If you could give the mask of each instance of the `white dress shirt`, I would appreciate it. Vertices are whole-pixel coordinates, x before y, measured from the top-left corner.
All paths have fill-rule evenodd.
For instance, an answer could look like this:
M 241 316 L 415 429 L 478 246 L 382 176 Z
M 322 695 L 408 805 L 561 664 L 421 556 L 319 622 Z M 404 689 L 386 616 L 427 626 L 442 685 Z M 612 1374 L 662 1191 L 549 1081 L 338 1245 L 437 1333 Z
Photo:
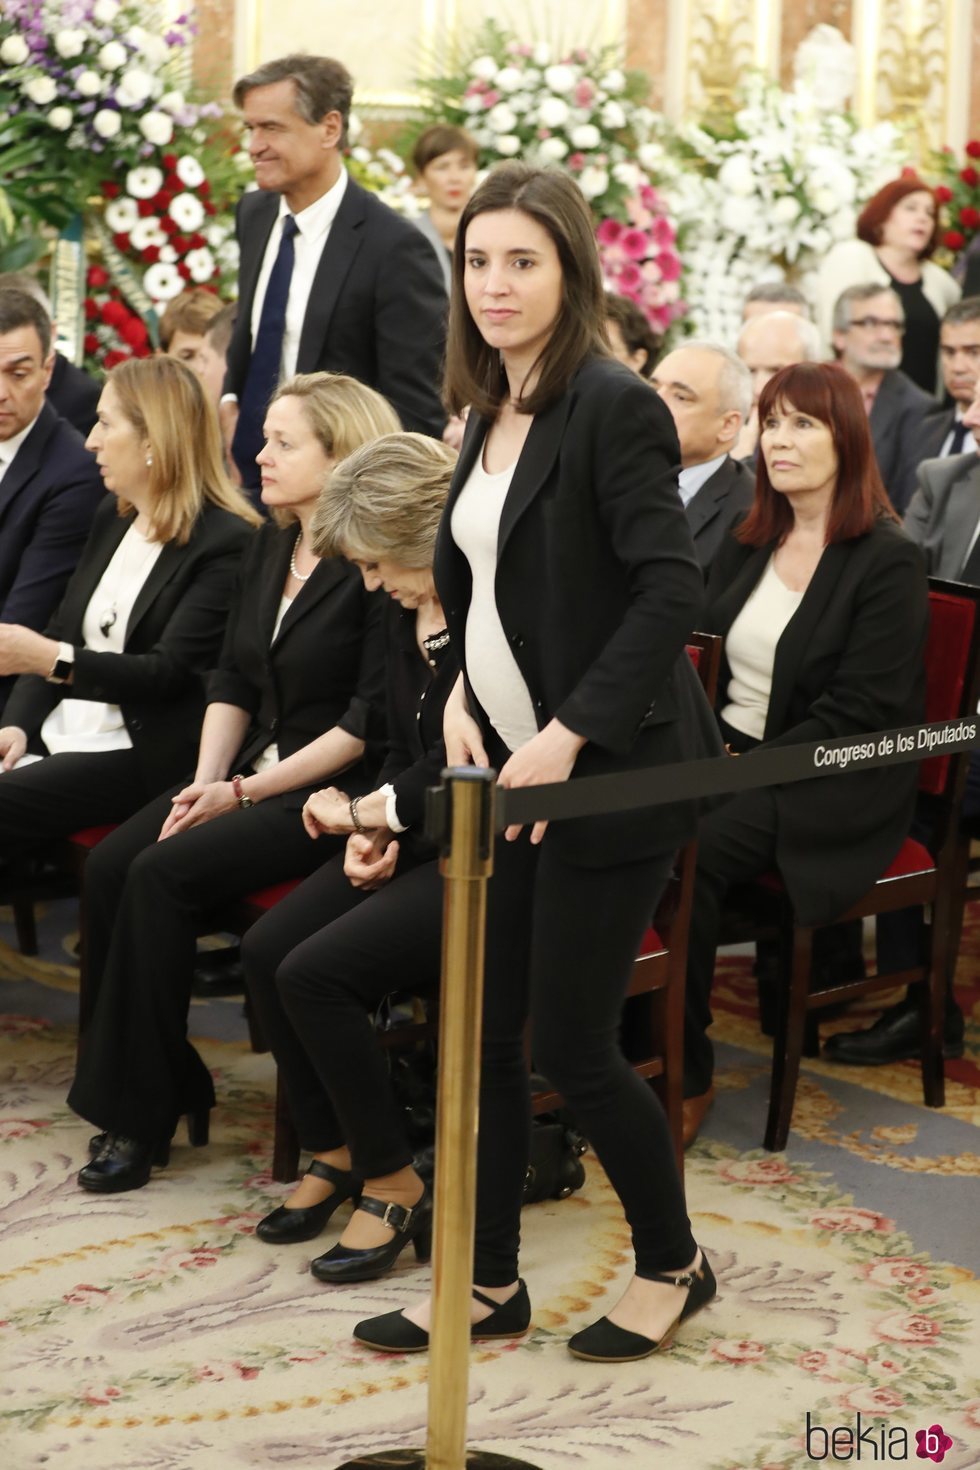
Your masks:
M 342 168 L 337 182 L 323 195 L 305 209 L 295 214 L 297 233 L 294 238 L 294 262 L 287 305 L 281 368 L 281 380 L 295 374 L 302 327 L 315 275 L 332 225 L 342 202 L 347 184 L 347 172 Z M 269 237 L 256 286 L 251 315 L 251 338 L 254 346 L 267 286 L 280 246 L 282 235 L 281 221 L 291 213 L 285 199 L 281 195 L 278 217 Z
M 679 476 L 679 488 L 682 504 L 686 507 L 707 481 L 723 463 L 727 456 L 727 452 L 708 461 L 681 469 Z
M 953 438 L 956 427 L 962 422 L 963 414 L 962 409 L 957 405 L 954 418 L 954 428 L 948 432 L 939 451 L 939 457 L 945 457 L 951 454 Z M 962 448 L 957 452 L 962 453 L 977 452 L 978 446 L 972 429 L 967 429 L 963 442 Z

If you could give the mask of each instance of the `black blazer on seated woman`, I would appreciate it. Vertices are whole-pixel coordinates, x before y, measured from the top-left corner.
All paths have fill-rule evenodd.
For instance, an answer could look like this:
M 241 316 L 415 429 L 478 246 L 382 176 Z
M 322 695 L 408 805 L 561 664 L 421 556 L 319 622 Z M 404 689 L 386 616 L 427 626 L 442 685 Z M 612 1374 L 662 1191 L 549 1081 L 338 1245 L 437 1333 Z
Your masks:
M 929 616 L 927 579 L 922 554 L 896 523 L 882 518 L 869 534 L 826 548 L 799 606 L 777 643 L 764 745 L 775 746 L 866 733 L 921 722 L 925 712 L 925 645 Z M 802 923 L 828 922 L 857 900 L 884 872 L 908 834 L 915 802 L 918 768 L 913 763 L 827 776 L 775 788 L 778 817 L 776 861 Z M 775 545 L 754 549 L 730 537 L 717 555 L 709 581 L 705 629 L 725 636 L 764 572 Z M 723 658 L 717 707 L 724 708 L 731 672 Z
M 534 705 L 539 729 L 554 716 L 588 740 L 575 765 L 573 777 L 617 772 L 721 752 L 717 728 L 684 646 L 691 631 L 701 625 L 703 579 L 678 491 L 679 446 L 670 413 L 642 379 L 609 358 L 586 361 L 564 394 L 548 411 L 536 416 L 507 495 L 500 523 L 496 593 L 501 620 Z M 686 841 L 696 821 L 692 802 L 553 824 L 548 833 L 571 861 L 600 868 L 669 851 Z M 437 588 L 465 672 L 464 627 L 472 589 L 469 564 L 449 533 L 452 509 L 484 444 L 488 423 L 471 413 L 437 541 L 435 567 Z M 486 730 L 489 724 L 467 683 L 469 707 Z
M 204 675 L 213 667 L 222 638 L 238 567 L 254 529 L 230 512 L 210 504 L 204 507 L 185 545 L 165 544 L 139 593 L 127 625 L 123 652 L 102 652 L 82 647 L 82 625 L 87 605 L 134 517 L 118 515 L 116 498 L 107 496 L 95 513 L 91 533 L 46 636 L 75 646 L 74 669 L 71 685 L 54 685 L 35 674 L 18 678 L 4 711 L 4 724 L 19 726 L 27 733 L 31 749 L 40 750 L 37 738 L 45 718 L 64 697 L 118 704 L 149 790 L 163 790 L 194 764 L 204 705 Z
M 286 613 L 274 642 L 272 636 L 297 535 L 295 525 L 281 529 L 270 523 L 259 529 L 240 567 L 238 585 L 218 666 L 207 682 L 207 702 L 228 703 L 249 711 L 251 722 L 232 769 L 246 766 L 274 741 L 283 760 L 336 725 L 367 744 L 367 767 L 379 764 L 385 729 L 385 686 L 383 623 L 384 601 L 380 593 L 367 593 L 358 570 L 338 557 L 320 560 Z M 301 808 L 314 785 L 282 797 L 285 806 Z

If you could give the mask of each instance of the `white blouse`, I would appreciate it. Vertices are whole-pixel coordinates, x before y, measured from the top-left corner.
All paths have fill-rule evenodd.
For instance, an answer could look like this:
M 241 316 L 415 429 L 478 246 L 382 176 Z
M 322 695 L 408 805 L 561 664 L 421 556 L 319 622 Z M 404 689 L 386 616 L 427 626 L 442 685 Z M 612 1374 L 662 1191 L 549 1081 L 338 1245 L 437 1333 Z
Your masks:
M 721 716 L 730 725 L 756 741 L 763 738 L 768 711 L 776 646 L 784 630 L 800 604 L 804 593 L 791 591 L 781 582 L 771 557 L 763 575 L 732 624 L 725 641 L 725 651 L 731 674 L 727 690 L 729 702 L 721 711 Z
M 132 524 L 125 533 L 94 591 L 86 608 L 82 623 L 83 646 L 90 651 L 120 653 L 124 650 L 128 621 L 137 598 L 162 551 L 164 542 L 148 539 Z M 118 705 L 74 698 L 67 692 L 44 721 L 39 735 L 50 754 L 76 753 L 129 749 L 133 746 Z
M 465 652 L 468 677 L 475 694 L 496 732 L 511 751 L 515 751 L 539 733 L 532 700 L 501 623 L 495 599 L 495 581 L 500 518 L 515 466 L 495 474 L 487 473 L 478 457 L 453 509 L 450 523 L 454 541 L 466 557 L 472 574 L 472 595 L 465 628 Z

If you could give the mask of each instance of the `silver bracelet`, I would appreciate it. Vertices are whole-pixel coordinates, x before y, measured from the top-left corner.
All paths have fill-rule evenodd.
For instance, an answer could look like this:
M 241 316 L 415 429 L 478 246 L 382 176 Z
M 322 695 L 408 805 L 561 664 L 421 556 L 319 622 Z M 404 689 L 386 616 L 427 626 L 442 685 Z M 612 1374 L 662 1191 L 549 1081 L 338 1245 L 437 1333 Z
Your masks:
M 358 807 L 361 797 L 357 796 L 350 800 L 349 805 L 349 814 L 355 831 L 360 834 L 366 834 L 368 830 L 361 821 L 358 814 Z

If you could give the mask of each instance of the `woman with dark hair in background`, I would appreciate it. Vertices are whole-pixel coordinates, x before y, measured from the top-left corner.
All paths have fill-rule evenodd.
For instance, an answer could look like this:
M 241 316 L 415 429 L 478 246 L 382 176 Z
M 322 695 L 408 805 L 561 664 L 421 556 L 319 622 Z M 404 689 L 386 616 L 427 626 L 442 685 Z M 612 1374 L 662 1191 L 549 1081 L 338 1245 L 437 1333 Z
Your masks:
M 614 357 L 645 379 L 650 378 L 662 348 L 663 338 L 655 332 L 648 319 L 637 304 L 625 296 L 608 291 L 605 298 L 606 327 Z
M 925 695 L 924 650 L 928 624 L 927 582 L 921 554 L 901 528 L 879 477 L 860 389 L 846 371 L 835 364 L 802 363 L 782 369 L 766 385 L 759 399 L 760 455 L 755 505 L 716 557 L 709 580 L 704 629 L 725 636 L 719 699 L 721 732 L 732 753 L 877 731 L 922 721 Z M 918 769 L 910 763 L 738 793 L 700 821 L 698 867 L 689 941 L 685 1046 L 685 1098 L 700 1122 L 713 1096 L 710 995 L 722 902 L 729 886 L 777 866 L 801 924 L 825 924 L 847 909 L 885 870 L 908 834 L 915 801 Z
M 564 174 L 508 163 L 491 172 L 463 211 L 454 258 L 447 366 L 448 406 L 473 405 L 436 550 L 436 585 L 464 672 L 446 706 L 447 762 L 497 766 L 502 787 L 518 787 L 696 757 L 713 731 L 704 697 L 684 647 L 701 605 L 700 575 L 677 487 L 678 442 L 669 413 L 648 385 L 611 358 L 605 339 L 605 298 L 589 210 L 574 180 Z M 518 1273 L 520 1213 L 529 1149 L 530 1089 L 523 1048 L 525 1021 L 530 1012 L 534 1063 L 562 1093 L 624 1204 L 636 1251 L 636 1275 L 609 1316 L 572 1337 L 569 1348 L 578 1356 L 610 1362 L 645 1356 L 667 1341 L 678 1323 L 712 1299 L 715 1279 L 691 1232 L 666 1118 L 655 1094 L 626 1061 L 618 1044 L 622 1001 L 640 943 L 680 846 L 694 830 L 695 811 L 686 805 L 509 831 L 496 843 L 488 913 L 472 1333 L 474 1339 L 518 1336 L 528 1329 L 531 1303 Z M 355 1338 L 384 1351 L 422 1351 L 428 1344 L 428 1302 L 357 1325 Z
M 259 530 L 241 566 L 218 665 L 211 677 L 193 781 L 157 796 L 95 848 L 86 865 L 87 965 L 96 1003 L 84 1039 L 68 1104 L 103 1131 L 92 1140 L 94 1155 L 77 1176 L 82 1188 L 104 1194 L 143 1187 L 154 1163 L 166 1164 L 177 1119 L 187 1113 L 192 1142 L 205 1143 L 214 1093 L 211 1075 L 186 1035 L 196 935 L 206 914 L 220 904 L 272 883 L 307 875 L 330 855 L 330 843 L 314 846 L 305 837 L 299 811 L 319 783 L 342 773 L 354 792 L 369 790 L 372 772 L 367 748 L 382 735 L 384 672 L 380 602 L 367 593 L 357 573 L 338 558 L 319 560 L 310 543 L 310 524 L 318 493 L 337 462 L 358 446 L 398 427 L 395 413 L 383 397 L 347 376 L 324 374 L 298 375 L 281 385 L 267 408 L 261 452 L 262 498 L 274 519 Z
M 474 138 L 464 129 L 440 122 L 425 129 L 416 141 L 411 155 L 419 189 L 428 197 L 428 209 L 413 221 L 430 242 L 436 253 L 448 293 L 451 283 L 450 269 L 456 232 L 462 211 L 474 188 L 477 173 L 478 147 Z
M 960 299 L 961 289 L 951 275 L 930 259 L 939 242 L 938 207 L 933 189 L 910 172 L 882 187 L 864 207 L 857 220 L 856 240 L 842 241 L 832 247 L 819 268 L 816 283 L 817 322 L 826 351 L 830 356 L 834 305 L 848 286 L 878 283 L 893 290 L 901 301 L 905 319 L 901 370 L 926 392 L 934 395 L 941 386 L 939 371 L 939 326 L 946 309 Z

